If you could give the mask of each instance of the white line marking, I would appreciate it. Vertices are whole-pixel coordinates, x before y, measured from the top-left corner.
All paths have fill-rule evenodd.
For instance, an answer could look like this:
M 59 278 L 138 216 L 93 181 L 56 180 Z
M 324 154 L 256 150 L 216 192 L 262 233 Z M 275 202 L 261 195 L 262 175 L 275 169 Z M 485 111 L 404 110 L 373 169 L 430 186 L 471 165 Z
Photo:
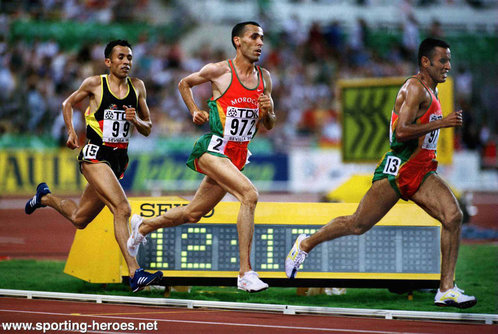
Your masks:
M 138 297 L 107 295 L 70 293 L 38 291 L 0 289 L 0 296 L 4 296 L 25 297 L 29 299 L 35 298 L 80 301 L 92 301 L 98 303 L 106 302 L 123 304 L 127 305 L 132 304 L 160 306 L 185 307 L 189 308 L 228 309 L 232 310 L 266 312 L 271 311 L 286 314 L 315 314 L 345 316 L 355 316 L 375 318 L 395 319 L 415 319 L 423 321 L 432 320 L 440 320 L 447 321 L 452 320 L 460 322 L 478 321 L 482 321 L 486 324 L 492 324 L 498 321 L 498 315 L 494 314 L 463 313 L 443 312 L 390 310 L 370 309 L 348 308 L 341 308 L 306 306 L 270 304 L 193 300 Z
M 0 244 L 25 244 L 25 240 L 24 238 L 14 237 L 0 237 Z
M 382 334 L 424 334 L 417 332 L 393 332 L 369 330 L 353 329 L 322 328 L 312 327 L 283 326 L 275 325 L 261 324 L 239 323 L 214 322 L 210 321 L 179 320 L 167 319 L 144 318 L 128 317 L 105 316 L 93 315 L 83 315 L 85 314 L 77 315 L 71 314 L 50 312 L 30 311 L 18 310 L 0 309 L 0 312 L 21 313 L 47 315 L 66 316 L 85 317 L 96 318 L 115 319 L 143 321 L 151 321 L 175 323 L 199 324 L 206 325 L 230 326 L 241 327 L 254 327 L 299 330 L 310 330 L 328 332 L 344 332 L 359 333 Z

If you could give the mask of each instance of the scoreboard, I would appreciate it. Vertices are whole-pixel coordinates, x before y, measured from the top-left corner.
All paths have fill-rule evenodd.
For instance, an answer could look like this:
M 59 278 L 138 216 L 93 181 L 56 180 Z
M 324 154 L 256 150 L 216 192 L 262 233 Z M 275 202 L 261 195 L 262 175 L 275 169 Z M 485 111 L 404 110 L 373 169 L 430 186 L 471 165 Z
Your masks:
M 318 245 L 309 255 L 294 280 L 287 279 L 284 270 L 284 261 L 296 238 L 301 233 L 312 234 L 335 217 L 354 213 L 357 203 L 278 203 L 260 202 L 257 206 L 255 216 L 255 229 L 250 257 L 253 269 L 258 272 L 261 278 L 272 286 L 392 287 L 397 285 L 414 288 L 430 288 L 438 286 L 440 277 L 440 224 L 414 204 L 398 204 L 371 230 L 360 236 L 347 236 Z M 196 224 L 187 224 L 171 228 L 160 229 L 147 235 L 148 242 L 140 247 L 137 259 L 141 267 L 151 270 L 163 270 L 165 278 L 163 283 L 169 285 L 234 285 L 239 269 L 239 253 L 236 220 L 240 204 L 236 202 L 222 202 Z M 172 200 L 130 198 L 132 211 L 146 217 L 157 216 L 176 206 L 187 205 L 188 201 Z

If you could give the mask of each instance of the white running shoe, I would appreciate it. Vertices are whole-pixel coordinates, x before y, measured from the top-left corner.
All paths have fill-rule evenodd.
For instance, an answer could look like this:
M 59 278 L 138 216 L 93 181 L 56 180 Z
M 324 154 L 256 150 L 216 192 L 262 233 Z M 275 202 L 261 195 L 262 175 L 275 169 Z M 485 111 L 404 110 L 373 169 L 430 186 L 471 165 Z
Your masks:
M 296 275 L 299 268 L 306 258 L 308 254 L 304 251 L 300 249 L 300 244 L 303 240 L 307 238 L 307 234 L 300 234 L 296 240 L 292 248 L 288 254 L 285 261 L 285 271 L 287 277 L 293 279 Z
M 130 220 L 131 228 L 131 233 L 129 238 L 127 242 L 127 246 L 128 252 L 132 257 L 136 257 L 138 253 L 139 247 L 141 243 L 146 243 L 146 237 L 139 233 L 139 226 L 143 223 L 143 218 L 135 213 Z
M 243 277 L 238 276 L 237 284 L 238 288 L 238 289 L 243 290 L 249 292 L 257 292 L 262 291 L 268 288 L 269 287 L 267 283 L 265 283 L 259 279 L 259 275 L 254 271 L 250 271 L 245 273 Z
M 438 306 L 452 306 L 463 309 L 472 307 L 477 303 L 477 299 L 473 296 L 469 296 L 464 294 L 464 290 L 460 289 L 455 285 L 452 289 L 442 292 L 438 289 L 434 302 Z

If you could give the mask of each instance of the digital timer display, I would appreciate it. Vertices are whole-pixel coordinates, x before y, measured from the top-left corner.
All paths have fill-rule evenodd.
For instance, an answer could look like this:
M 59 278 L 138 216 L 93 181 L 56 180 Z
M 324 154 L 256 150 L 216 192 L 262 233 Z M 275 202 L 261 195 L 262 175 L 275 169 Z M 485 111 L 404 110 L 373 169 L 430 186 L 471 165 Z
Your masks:
M 439 229 L 435 227 L 377 226 L 362 236 L 348 236 L 324 243 L 318 246 L 311 252 L 300 271 L 299 276 L 307 272 L 362 273 L 439 273 Z M 239 254 L 236 224 L 196 224 L 194 225 L 185 225 L 170 229 L 163 229 L 153 232 L 147 237 L 149 242 L 140 248 L 138 259 L 141 266 L 152 269 L 173 270 L 216 271 L 228 272 L 239 271 Z M 284 272 L 283 263 L 297 236 L 302 233 L 310 234 L 320 229 L 320 225 L 305 226 L 258 224 L 255 229 L 251 258 L 254 270 L 258 272 Z
M 295 280 L 287 280 L 284 271 L 285 258 L 299 234 L 313 234 L 335 216 L 352 213 L 357 204 L 319 203 L 258 203 L 255 218 L 255 229 L 250 257 L 253 269 L 262 277 L 286 286 L 306 281 L 307 286 L 330 284 L 340 285 L 337 280 L 418 280 L 421 286 L 433 287 L 440 275 L 440 227 L 438 223 L 414 205 L 404 204 L 396 207 L 376 226 L 361 236 L 347 236 L 321 244 L 312 251 L 302 266 Z M 160 229 L 147 235 L 148 242 L 140 247 L 137 259 L 142 268 L 153 270 L 162 270 L 166 278 L 177 282 L 200 282 L 210 285 L 235 279 L 239 270 L 239 252 L 236 222 L 239 204 L 235 202 L 221 202 L 197 224 L 187 224 L 171 228 Z M 189 202 L 156 202 L 143 201 L 137 209 L 144 218 L 157 216 L 176 206 L 185 205 Z

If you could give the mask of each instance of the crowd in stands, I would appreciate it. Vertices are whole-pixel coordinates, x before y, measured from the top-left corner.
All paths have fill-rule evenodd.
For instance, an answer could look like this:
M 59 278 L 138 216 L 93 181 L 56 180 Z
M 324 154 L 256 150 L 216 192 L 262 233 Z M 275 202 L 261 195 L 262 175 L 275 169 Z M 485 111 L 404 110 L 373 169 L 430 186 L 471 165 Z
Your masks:
M 337 81 L 341 79 L 373 77 L 408 76 L 416 73 L 416 49 L 422 36 L 444 37 L 444 33 L 436 20 L 429 30 L 420 29 L 415 18 L 409 18 L 403 29 L 403 38 L 393 45 L 382 55 L 368 42 L 371 30 L 363 19 L 359 18 L 353 28 L 348 30 L 337 21 L 326 24 L 313 23 L 309 28 L 301 26 L 298 18 L 292 17 L 277 31 L 273 31 L 271 24 L 262 22 L 268 36 L 260 64 L 271 72 L 273 83 L 273 97 L 278 118 L 278 126 L 272 132 L 264 133 L 274 144 L 275 150 L 285 150 L 289 143 L 308 145 L 315 143 L 338 145 L 341 139 L 340 115 L 337 94 Z M 9 40 L 8 35 L 8 24 L 17 18 L 28 15 L 45 18 L 55 8 L 59 8 L 58 15 L 66 19 L 93 19 L 105 23 L 137 12 L 147 1 L 53 1 L 40 1 L 31 11 L 21 8 L 13 13 L 0 16 L 0 22 L 5 22 L 6 31 L 0 31 L 0 133 L 26 133 L 57 138 L 62 145 L 65 141 L 64 124 L 61 113 L 61 103 L 86 77 L 105 72 L 103 49 L 108 40 L 97 40 L 76 50 L 64 50 L 56 40 Z M 136 41 L 132 40 L 134 61 L 132 75 L 140 78 L 146 83 L 148 103 L 154 124 L 153 136 L 171 136 L 196 135 L 206 129 L 194 126 L 177 90 L 177 84 L 182 77 L 199 69 L 204 64 L 232 57 L 234 53 L 211 48 L 209 44 L 201 44 L 196 52 L 188 54 L 182 49 L 180 38 L 173 42 L 151 37 L 144 33 Z M 473 122 L 470 114 L 467 125 L 458 132 L 456 146 L 479 150 L 487 141 L 497 141 L 486 127 Z M 464 107 L 472 102 L 472 73 L 462 66 L 453 68 L 458 105 Z M 198 104 L 205 106 L 211 92 L 208 84 L 194 88 Z M 84 132 L 83 110 L 87 106 L 81 106 L 74 117 L 78 131 Z M 120 3 L 128 6 L 126 13 L 121 9 Z

